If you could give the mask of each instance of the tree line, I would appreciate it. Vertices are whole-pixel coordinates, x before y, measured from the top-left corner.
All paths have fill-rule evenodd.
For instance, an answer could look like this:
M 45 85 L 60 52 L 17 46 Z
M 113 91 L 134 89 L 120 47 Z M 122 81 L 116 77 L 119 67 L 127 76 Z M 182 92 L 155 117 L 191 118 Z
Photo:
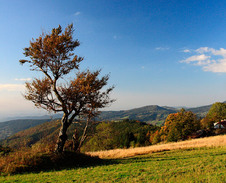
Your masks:
M 226 132 L 225 128 L 219 129 L 214 129 L 214 123 L 226 119 L 226 105 L 225 103 L 215 102 L 211 107 L 206 116 L 202 119 L 197 117 L 194 113 L 190 111 L 186 111 L 183 109 L 179 112 L 168 115 L 167 119 L 165 121 L 164 125 L 158 130 L 150 137 L 150 141 L 152 144 L 156 144 L 162 141 L 169 142 L 173 142 L 177 141 L 184 140 L 191 138 L 203 137 L 208 136 L 220 134 L 224 134 Z
M 214 129 L 214 123 L 226 118 L 226 104 L 218 102 L 213 104 L 206 116 L 202 119 L 196 116 L 193 112 L 182 109 L 176 113 L 169 114 L 164 123 L 161 127 L 154 125 L 149 124 L 135 120 L 126 119 L 120 122 L 102 122 L 98 123 L 91 133 L 90 133 L 81 149 L 83 151 L 93 151 L 106 150 L 120 148 L 125 148 L 145 146 L 152 145 L 162 142 L 174 142 L 181 141 L 189 139 L 202 137 L 221 134 L 224 134 L 226 131 L 225 129 Z

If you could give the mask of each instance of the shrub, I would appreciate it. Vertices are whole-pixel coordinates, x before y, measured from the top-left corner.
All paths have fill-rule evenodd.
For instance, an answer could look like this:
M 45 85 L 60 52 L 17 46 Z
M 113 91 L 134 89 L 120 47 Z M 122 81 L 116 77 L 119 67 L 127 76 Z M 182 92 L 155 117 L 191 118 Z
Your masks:
M 165 122 L 165 125 L 161 128 L 160 132 L 161 136 L 161 140 L 165 140 L 169 142 L 183 140 L 187 139 L 189 136 L 190 135 L 200 129 L 200 122 L 197 118 L 195 114 L 190 111 L 185 111 L 183 108 L 180 112 L 171 114 L 169 115 L 168 116 Z

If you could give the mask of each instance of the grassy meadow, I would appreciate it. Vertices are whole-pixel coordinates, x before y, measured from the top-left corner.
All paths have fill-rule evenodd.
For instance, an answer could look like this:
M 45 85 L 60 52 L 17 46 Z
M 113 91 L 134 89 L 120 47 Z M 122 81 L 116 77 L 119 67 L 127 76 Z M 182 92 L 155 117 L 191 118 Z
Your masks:
M 218 136 L 208 137 L 195 139 L 177 142 L 158 144 L 159 145 L 154 145 L 143 147 L 132 148 L 126 149 L 115 149 L 106 151 L 88 152 L 85 154 L 90 155 L 96 157 L 107 159 L 111 159 L 122 158 L 130 157 L 138 155 L 143 155 L 156 152 L 183 149 L 196 148 L 205 147 L 209 147 L 226 146 L 226 135 L 220 135 Z
M 101 162 L 83 167 L 76 167 L 60 170 L 55 170 L 32 173 L 27 173 L 12 175 L 2 175 L 0 178 L 0 182 L 173 182 L 217 182 L 226 182 L 226 148 L 225 144 L 215 146 L 197 147 L 192 148 L 190 147 L 178 149 L 169 149 L 161 150 L 142 155 L 136 155 L 131 157 L 117 158 L 106 158 Z M 225 136 L 219 136 L 224 139 L 225 139 Z

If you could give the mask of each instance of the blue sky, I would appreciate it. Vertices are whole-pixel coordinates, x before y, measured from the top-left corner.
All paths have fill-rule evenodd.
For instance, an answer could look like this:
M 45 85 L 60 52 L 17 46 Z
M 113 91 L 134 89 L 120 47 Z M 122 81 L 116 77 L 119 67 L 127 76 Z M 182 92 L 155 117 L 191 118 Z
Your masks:
M 22 97 L 24 81 L 37 76 L 41 77 L 40 73 L 30 71 L 27 66 L 21 66 L 18 61 L 23 58 L 23 48 L 28 46 L 31 39 L 39 36 L 43 30 L 47 32 L 60 24 L 64 28 L 69 24 L 73 23 L 75 28 L 75 38 L 81 42 L 80 46 L 75 53 L 84 57 L 84 61 L 81 65 L 81 69 L 102 69 L 102 73 L 111 75 L 109 85 L 116 85 L 112 97 L 118 100 L 106 110 L 114 110 L 129 109 L 146 105 L 190 106 L 198 106 L 210 104 L 218 101 L 222 102 L 226 100 L 226 8 L 226 1 L 192 0 L 156 0 L 150 1 L 146 0 L 66 0 L 62 1 L 56 0 L 41 0 L 37 1 L 31 0 L 0 0 L 0 42 L 0 116 L 39 114 L 42 113 Z

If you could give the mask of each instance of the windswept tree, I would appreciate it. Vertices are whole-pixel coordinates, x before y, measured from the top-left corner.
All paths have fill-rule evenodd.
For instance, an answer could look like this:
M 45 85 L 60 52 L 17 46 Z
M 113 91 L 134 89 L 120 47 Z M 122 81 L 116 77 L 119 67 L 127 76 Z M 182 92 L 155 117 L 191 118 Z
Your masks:
M 73 39 L 73 31 L 74 33 L 73 24 L 67 26 L 63 33 L 61 26 L 57 28 L 53 28 L 51 33 L 43 33 L 36 39 L 32 39 L 30 46 L 24 49 L 24 56 L 31 58 L 27 60 L 20 60 L 20 64 L 28 63 L 30 66 L 32 71 L 41 71 L 44 75 L 43 79 L 36 78 L 31 82 L 26 82 L 26 89 L 25 98 L 33 102 L 35 106 L 53 112 L 63 112 L 63 116 L 61 122 L 61 126 L 55 150 L 57 152 L 62 152 L 68 135 L 66 133 L 68 128 L 76 117 L 80 115 L 86 116 L 89 118 L 95 117 L 99 113 L 98 109 L 106 107 L 106 106 L 114 101 L 110 99 L 109 95 L 113 88 L 112 86 L 103 91 L 103 87 L 106 86 L 109 79 L 108 75 L 100 77 L 100 70 L 92 72 L 88 70 L 83 72 L 79 71 L 79 63 L 84 59 L 74 54 L 74 49 L 80 45 L 79 41 Z M 65 82 L 66 76 L 74 70 L 77 70 L 74 79 Z

